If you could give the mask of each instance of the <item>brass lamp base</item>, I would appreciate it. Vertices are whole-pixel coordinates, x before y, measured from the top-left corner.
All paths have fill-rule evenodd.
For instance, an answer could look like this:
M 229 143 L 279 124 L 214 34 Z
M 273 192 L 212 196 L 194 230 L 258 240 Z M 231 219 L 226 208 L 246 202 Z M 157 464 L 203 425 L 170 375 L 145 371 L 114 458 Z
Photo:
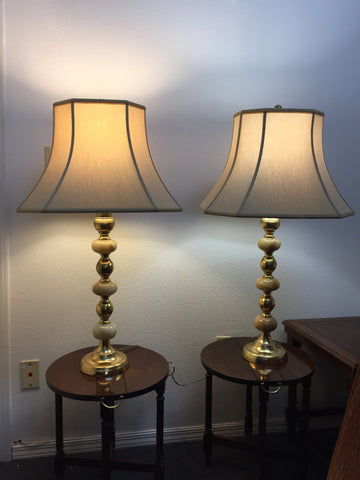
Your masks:
M 110 321 L 110 317 L 113 311 L 113 306 L 109 298 L 117 289 L 117 285 L 109 279 L 113 269 L 113 264 L 109 256 L 117 247 L 116 242 L 108 236 L 114 225 L 114 220 L 110 212 L 102 212 L 97 214 L 94 223 L 95 228 L 99 233 L 99 238 L 92 242 L 92 249 L 101 255 L 96 267 L 96 269 L 101 278 L 93 285 L 92 291 L 101 298 L 96 307 L 96 311 L 99 317 L 99 322 L 93 326 L 93 335 L 99 342 L 98 346 L 91 352 L 83 357 L 81 361 L 80 368 L 82 373 L 93 376 L 100 374 L 122 373 L 128 366 L 128 362 L 126 354 L 117 350 L 110 344 L 110 340 L 116 335 L 116 325 Z
M 258 242 L 259 247 L 265 254 L 260 263 L 261 269 L 265 272 L 263 276 L 258 278 L 256 282 L 256 287 L 264 292 L 258 303 L 263 313 L 255 317 L 254 324 L 256 329 L 260 331 L 259 337 L 255 340 L 247 344 L 243 349 L 243 357 L 250 362 L 259 365 L 274 366 L 285 362 L 287 357 L 285 349 L 280 345 L 274 342 L 271 337 L 271 332 L 276 329 L 277 322 L 271 313 L 275 306 L 275 302 L 271 292 L 279 288 L 279 282 L 272 274 L 276 267 L 276 261 L 273 256 L 273 252 L 279 249 L 281 244 L 280 240 L 274 237 L 274 231 L 279 227 L 280 223 L 279 218 L 261 218 L 261 225 L 265 232 L 264 237 L 260 238 Z
M 128 362 L 126 354 L 115 349 L 111 346 L 109 351 L 103 352 L 99 347 L 82 357 L 81 362 L 80 371 L 88 375 L 94 376 L 97 374 L 101 374 L 120 373 L 124 371 L 128 368 Z
M 243 357 L 250 362 L 257 365 L 276 366 L 285 363 L 287 358 L 287 354 L 284 347 L 276 343 L 270 338 L 263 338 L 261 334 L 260 337 L 253 341 L 245 345 L 243 349 Z

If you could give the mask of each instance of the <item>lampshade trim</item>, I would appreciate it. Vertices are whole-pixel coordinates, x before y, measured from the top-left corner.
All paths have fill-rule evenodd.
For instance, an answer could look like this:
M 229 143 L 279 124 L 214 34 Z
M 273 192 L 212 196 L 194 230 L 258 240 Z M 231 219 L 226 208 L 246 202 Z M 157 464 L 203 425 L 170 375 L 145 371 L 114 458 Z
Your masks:
M 153 160 L 150 150 L 147 133 L 147 129 L 146 122 L 145 123 L 145 132 L 146 144 L 148 148 L 148 152 L 151 163 L 154 170 L 158 177 L 159 182 L 161 183 L 164 189 L 173 200 L 178 206 L 178 211 L 182 211 L 182 208 L 175 199 L 172 195 L 162 179 Z M 159 209 L 154 202 L 151 197 L 144 185 L 144 189 L 147 194 L 150 201 L 154 206 L 155 207 L 155 211 L 160 211 Z M 146 112 L 146 108 L 141 105 L 129 102 L 128 103 L 127 109 L 129 105 L 136 106 L 140 108 L 143 108 Z M 172 210 L 162 209 L 160 210 L 165 211 L 176 211 L 172 209 L 170 209 Z M 133 154 L 131 141 L 129 141 L 130 146 L 132 153 Z M 141 180 L 142 183 L 144 181 L 143 180 L 139 172 L 139 176 Z
M 128 106 L 132 106 L 140 108 L 146 111 L 146 107 L 140 104 L 126 100 L 120 100 L 102 99 L 98 99 L 74 98 L 70 98 L 70 99 L 59 101 L 54 103 L 53 106 L 61 105 L 71 103 L 71 104 L 78 103 L 97 103 L 112 104 L 110 103 L 116 104 L 120 104 Z
M 204 208 L 204 212 L 207 213 L 207 211 L 213 204 L 217 199 L 222 192 L 226 185 L 228 180 L 231 175 L 236 161 L 239 144 L 241 127 L 242 121 L 242 115 L 240 111 L 237 115 L 239 115 L 240 119 L 239 124 L 239 133 L 234 154 L 234 158 L 230 169 L 226 179 L 217 194 L 206 208 Z M 226 167 L 226 163 L 224 168 L 225 169 Z
M 71 108 L 71 144 L 70 146 L 68 159 L 65 166 L 61 176 L 56 187 L 54 189 L 52 193 L 47 201 L 44 206 L 44 210 L 46 210 L 51 203 L 61 185 L 64 178 L 67 172 L 71 162 L 72 155 L 74 143 L 75 133 L 74 109 L 74 102 L 70 102 Z M 53 114 L 54 118 L 55 116 L 55 111 Z M 55 125 L 55 121 L 53 121 L 53 125 Z
M 314 164 L 319 180 L 320 183 L 329 203 L 330 203 L 335 212 L 341 217 L 340 211 L 337 209 L 326 188 L 324 184 L 324 182 L 319 170 L 318 164 L 315 153 L 314 144 L 314 137 L 313 132 L 314 128 L 315 116 L 315 112 L 312 116 L 311 131 L 311 146 Z
M 266 124 L 267 114 L 266 110 L 263 114 L 263 119 L 262 130 L 261 141 L 260 145 L 259 154 L 256 167 L 251 181 L 249 187 L 239 208 L 237 214 L 240 215 L 240 213 L 250 194 L 254 184 L 260 167 L 265 139 Z M 239 128 L 239 139 L 241 131 Z
M 129 105 L 125 103 L 126 113 L 126 127 L 129 146 L 134 165 L 140 181 L 142 186 L 145 193 L 155 210 L 157 209 L 156 205 L 151 197 L 151 196 L 140 172 L 136 158 L 133 149 L 132 141 L 130 133 L 129 118 Z M 149 152 L 151 151 L 148 148 Z M 145 125 L 145 129 L 146 131 L 146 127 Z
M 234 117 L 238 115 L 245 113 L 249 114 L 250 113 L 263 113 L 267 112 L 272 113 L 306 113 L 317 114 L 323 116 L 324 116 L 324 112 L 314 109 L 309 109 L 289 108 L 260 108 L 256 109 L 247 109 L 241 110 L 234 114 Z

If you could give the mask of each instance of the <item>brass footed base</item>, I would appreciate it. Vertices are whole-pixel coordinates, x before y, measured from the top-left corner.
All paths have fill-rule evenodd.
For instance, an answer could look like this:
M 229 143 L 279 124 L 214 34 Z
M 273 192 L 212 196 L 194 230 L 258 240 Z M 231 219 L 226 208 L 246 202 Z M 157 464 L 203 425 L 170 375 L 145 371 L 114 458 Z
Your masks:
M 124 371 L 128 368 L 128 362 L 126 354 L 115 349 L 111 346 L 111 351 L 106 353 L 100 352 L 98 348 L 91 352 L 85 355 L 81 360 L 80 368 L 81 372 L 88 375 L 93 376 L 100 374 L 106 375 L 110 373 L 120 373 Z
M 271 338 L 266 340 L 260 337 L 253 341 L 245 345 L 243 349 L 243 357 L 250 362 L 257 365 L 272 366 L 280 365 L 286 362 L 287 358 L 287 354 L 284 347 L 274 342 Z
M 256 329 L 260 331 L 260 336 L 253 341 L 245 345 L 243 349 L 243 357 L 251 363 L 256 365 L 271 366 L 281 365 L 286 362 L 286 350 L 280 345 L 274 342 L 271 337 L 271 332 L 275 330 L 277 325 L 277 320 L 270 314 L 275 306 L 275 302 L 272 296 L 272 291 L 279 289 L 279 282 L 272 274 L 276 267 L 276 261 L 273 256 L 273 252 L 279 249 L 281 244 L 279 239 L 274 236 L 274 231 L 279 227 L 280 223 L 279 218 L 261 218 L 261 225 L 265 232 L 264 237 L 260 238 L 258 242 L 259 248 L 264 251 L 264 255 L 261 261 L 260 266 L 264 273 L 263 276 L 258 278 L 256 282 L 256 287 L 264 292 L 258 303 L 263 313 L 255 317 L 254 324 Z

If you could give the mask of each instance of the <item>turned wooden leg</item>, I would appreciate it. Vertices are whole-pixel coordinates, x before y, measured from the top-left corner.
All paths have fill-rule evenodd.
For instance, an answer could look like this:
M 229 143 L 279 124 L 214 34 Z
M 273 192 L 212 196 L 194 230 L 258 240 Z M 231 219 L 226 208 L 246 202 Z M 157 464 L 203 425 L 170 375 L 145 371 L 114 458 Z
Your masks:
M 156 428 L 156 463 L 155 480 L 164 480 L 164 465 L 163 461 L 164 451 L 164 402 L 165 380 L 162 385 L 156 390 L 157 394 L 157 398 L 156 400 L 157 406 L 156 413 L 157 417 Z
M 205 455 L 205 465 L 211 465 L 212 441 L 213 437 L 212 426 L 212 374 L 208 373 L 206 375 L 206 391 L 205 426 L 205 430 L 203 442 L 203 447 Z

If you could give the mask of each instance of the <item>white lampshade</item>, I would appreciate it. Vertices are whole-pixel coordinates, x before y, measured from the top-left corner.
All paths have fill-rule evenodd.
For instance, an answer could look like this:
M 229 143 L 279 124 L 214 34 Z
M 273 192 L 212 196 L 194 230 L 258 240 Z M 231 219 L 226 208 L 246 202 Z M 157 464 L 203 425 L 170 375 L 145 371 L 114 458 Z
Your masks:
M 283 218 L 330 218 L 345 217 L 354 213 L 338 192 L 328 172 L 325 162 L 322 143 L 322 134 L 324 113 L 314 110 L 306 110 L 273 108 L 269 109 L 244 110 L 234 114 L 233 134 L 229 157 L 221 176 L 199 207 L 206 213 L 231 216 Z
M 123 212 L 180 211 L 181 208 L 168 191 L 160 178 L 152 161 L 147 141 L 145 121 L 145 107 L 126 101 L 73 99 L 54 103 L 54 119 L 53 142 L 49 164 L 34 189 L 17 211 L 38 212 Z

